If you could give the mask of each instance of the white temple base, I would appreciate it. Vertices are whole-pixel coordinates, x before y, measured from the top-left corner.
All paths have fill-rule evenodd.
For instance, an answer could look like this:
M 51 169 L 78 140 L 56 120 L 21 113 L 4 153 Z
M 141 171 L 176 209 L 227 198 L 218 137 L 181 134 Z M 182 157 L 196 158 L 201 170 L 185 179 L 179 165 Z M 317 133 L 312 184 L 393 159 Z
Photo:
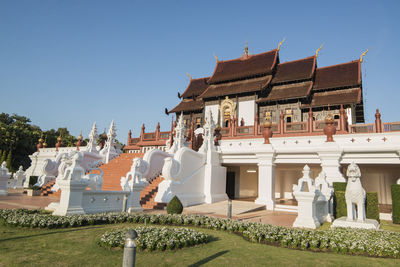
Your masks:
M 372 229 L 378 230 L 380 227 L 380 225 L 377 220 L 370 219 L 366 219 L 364 222 L 360 222 L 356 220 L 354 221 L 347 221 L 347 217 L 342 217 L 340 218 L 335 220 L 331 226 L 331 228 L 339 227 L 350 228 Z

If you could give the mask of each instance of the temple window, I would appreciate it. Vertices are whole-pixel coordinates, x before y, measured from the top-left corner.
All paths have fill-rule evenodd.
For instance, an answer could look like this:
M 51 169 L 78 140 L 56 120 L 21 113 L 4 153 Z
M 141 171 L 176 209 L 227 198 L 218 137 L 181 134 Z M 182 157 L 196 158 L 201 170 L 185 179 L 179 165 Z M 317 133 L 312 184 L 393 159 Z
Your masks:
M 339 119 L 340 117 L 337 113 L 335 116 L 334 114 L 334 119 Z

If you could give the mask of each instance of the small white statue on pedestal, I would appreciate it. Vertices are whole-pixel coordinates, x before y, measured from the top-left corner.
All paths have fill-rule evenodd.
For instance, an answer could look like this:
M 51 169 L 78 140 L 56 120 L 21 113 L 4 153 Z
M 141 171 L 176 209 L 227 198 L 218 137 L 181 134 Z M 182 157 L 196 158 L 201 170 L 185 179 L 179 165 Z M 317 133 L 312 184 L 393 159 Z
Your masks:
M 8 195 L 7 184 L 11 175 L 8 170 L 6 166 L 6 162 L 5 161 L 1 164 L 0 169 L 0 196 L 6 196 Z
M 360 179 L 361 177 L 361 172 L 358 166 L 353 162 L 349 166 L 347 170 L 348 181 L 346 189 L 345 194 L 347 209 L 347 217 L 342 217 L 338 219 L 333 222 L 332 227 L 349 227 L 354 228 L 375 229 L 379 229 L 380 225 L 376 220 L 366 219 L 365 200 L 366 202 L 366 193 L 362 186 Z

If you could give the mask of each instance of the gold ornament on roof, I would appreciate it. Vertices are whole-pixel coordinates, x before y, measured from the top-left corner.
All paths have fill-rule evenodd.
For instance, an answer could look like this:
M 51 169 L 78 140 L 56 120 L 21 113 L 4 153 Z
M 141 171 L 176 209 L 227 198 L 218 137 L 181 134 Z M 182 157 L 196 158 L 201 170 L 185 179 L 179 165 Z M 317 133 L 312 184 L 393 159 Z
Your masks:
M 363 58 L 367 53 L 369 51 L 369 47 L 365 52 L 362 53 L 359 60 L 360 60 L 360 64 L 361 63 L 363 62 Z
M 279 51 L 282 44 L 285 42 L 286 39 L 285 36 L 281 42 L 279 42 L 277 49 Z
M 192 80 L 192 76 L 188 73 L 185 74 L 191 79 L 189 80 Z
M 82 130 L 81 129 L 80 134 L 78 137 L 78 140 L 82 140 L 83 138 L 82 134 Z
M 213 55 L 217 63 L 218 63 L 218 58 L 215 54 L 215 52 Z
M 244 52 L 247 57 L 248 55 L 248 48 L 247 41 L 246 39 L 245 45 Z
M 317 49 L 315 53 L 315 57 L 318 57 L 318 55 L 324 44 L 323 42 L 322 45 Z

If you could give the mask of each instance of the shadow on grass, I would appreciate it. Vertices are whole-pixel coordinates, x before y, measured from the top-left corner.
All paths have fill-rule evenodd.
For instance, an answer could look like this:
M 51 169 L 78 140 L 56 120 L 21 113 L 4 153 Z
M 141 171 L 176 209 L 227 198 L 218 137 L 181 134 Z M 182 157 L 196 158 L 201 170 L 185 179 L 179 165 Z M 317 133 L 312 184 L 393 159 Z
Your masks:
M 41 236 L 43 236 L 57 234 L 69 232 L 81 231 L 83 230 L 99 228 L 98 226 L 93 226 L 91 227 L 86 227 L 70 229 L 66 230 L 65 228 L 61 228 L 57 231 L 42 233 L 31 235 L 20 236 L 8 238 L 0 239 L 0 242 L 14 240 L 29 238 Z
M 209 262 L 210 261 L 211 261 L 220 256 L 229 252 L 228 250 L 225 250 L 218 252 L 199 261 L 190 265 L 189 266 L 189 267 L 193 267 L 200 266 Z

